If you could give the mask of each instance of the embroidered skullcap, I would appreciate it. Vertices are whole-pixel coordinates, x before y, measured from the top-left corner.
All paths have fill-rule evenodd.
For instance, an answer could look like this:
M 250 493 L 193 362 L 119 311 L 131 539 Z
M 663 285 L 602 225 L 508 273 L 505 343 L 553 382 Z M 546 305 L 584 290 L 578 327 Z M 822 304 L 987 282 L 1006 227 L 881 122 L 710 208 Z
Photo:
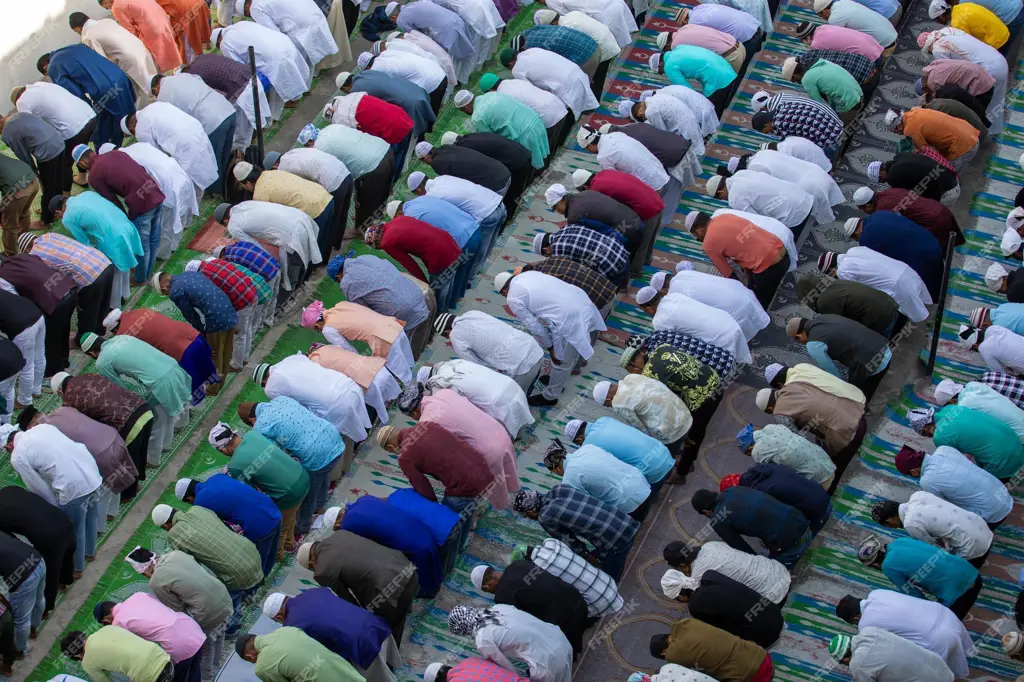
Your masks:
M 660 292 L 664 288 L 665 282 L 669 273 L 665 271 L 659 271 L 652 276 L 650 282 L 650 286 L 654 288 L 655 290 Z
M 856 217 L 854 217 L 846 220 L 843 225 L 843 231 L 846 237 L 852 237 L 857 228 L 859 224 L 861 219 Z
M 747 424 L 737 433 L 736 438 L 737 444 L 741 451 L 745 452 L 753 445 L 755 441 L 753 436 L 755 429 L 753 424 Z
M 235 433 L 228 424 L 219 421 L 208 433 L 208 441 L 210 445 L 217 449 L 224 447 L 235 437 Z
M 914 86 L 915 94 L 919 96 L 923 94 L 924 87 L 923 86 L 923 78 L 919 78 L 915 81 Z
M 1001 643 L 1004 651 L 1007 655 L 1012 656 L 1019 654 L 1024 646 L 1024 638 L 1018 631 L 1011 631 L 1002 636 Z
M 336 88 L 341 89 L 351 75 L 351 72 L 343 71 L 336 76 L 335 82 Z
M 410 174 L 407 180 L 407 186 L 410 191 L 413 191 L 419 188 L 423 184 L 426 179 L 425 173 L 419 171 L 415 171 Z
M 754 94 L 751 99 L 751 107 L 755 112 L 759 112 L 765 107 L 772 96 L 769 92 L 762 90 Z
M 902 121 L 902 114 L 893 109 L 888 109 L 884 117 L 884 124 L 891 129 Z
M 653 300 L 658 295 L 658 290 L 651 286 L 643 286 L 637 293 L 635 298 L 637 305 L 645 305 Z
M 419 406 L 424 395 L 422 390 L 418 384 L 407 388 L 400 394 L 398 401 L 398 406 L 401 412 L 405 414 L 412 414 Z
M 967 349 L 971 349 L 977 342 L 980 335 L 980 330 L 972 326 L 965 325 L 961 325 L 958 332 L 958 345 L 963 348 Z
M 919 469 L 922 465 L 925 457 L 925 453 L 904 445 L 901 448 L 895 459 L 895 465 L 898 471 L 903 474 L 910 476 L 912 469 Z
M 319 133 L 319 129 L 311 123 L 308 123 L 302 128 L 297 138 L 297 140 L 300 145 L 304 145 L 311 141 L 315 141 L 318 137 Z
M 254 369 L 252 377 L 257 384 L 262 384 L 264 378 L 271 368 L 271 365 L 267 363 L 259 363 Z
M 782 68 L 783 77 L 787 80 L 791 80 L 795 72 L 797 65 L 797 59 L 791 56 L 784 61 Z
M 532 242 L 532 246 L 534 253 L 541 254 L 544 242 L 544 240 L 548 233 L 543 232 L 536 233 Z
M 364 70 L 368 66 L 373 59 L 373 55 L 369 52 L 362 52 L 359 56 L 357 62 L 359 68 Z M 397 4 L 396 2 L 391 4 Z
M 922 434 L 925 427 L 933 421 L 933 417 L 935 412 L 934 408 L 914 408 L 909 411 L 907 415 L 909 426 L 917 433 Z
M 572 173 L 573 187 L 578 189 L 587 183 L 593 175 L 592 172 L 582 169 L 577 169 Z
M 59 390 L 65 379 L 66 379 L 72 376 L 67 372 L 58 372 L 51 377 L 50 383 L 51 389 L 54 393 L 58 393 Z M 0 443 L 6 442 L 4 438 L 0 438 Z
M 863 206 L 870 202 L 874 197 L 874 191 L 867 187 L 860 187 L 853 193 L 853 203 L 857 206 Z
M 755 397 L 755 405 L 762 411 L 766 411 L 772 394 L 773 390 L 769 388 L 765 388 L 758 391 Z
M 471 571 L 471 581 L 475 588 L 482 591 L 484 577 L 487 571 L 491 567 L 484 565 L 478 565 Z
M 1007 228 L 1002 237 L 1000 245 L 1001 251 L 1004 256 L 1009 257 L 1017 251 L 1024 242 L 1016 230 Z
M 314 543 L 310 542 L 304 542 L 299 548 L 296 554 L 296 561 L 303 569 L 309 569 L 310 565 L 311 551 Z
M 870 536 L 861 543 L 858 549 L 858 559 L 864 564 L 871 564 L 882 549 L 882 543 L 876 536 Z
M 642 92 L 640 96 L 640 101 L 646 101 L 658 93 L 656 90 L 647 90 Z
M 671 36 L 670 32 L 659 32 L 656 38 L 656 43 L 659 50 L 664 50 L 666 47 Z
M 965 386 L 949 379 L 944 379 L 938 384 L 934 390 L 934 397 L 936 402 L 940 405 L 944 405 L 949 402 L 952 398 L 960 393 Z
M 684 225 L 685 229 L 689 232 L 691 231 L 696 221 L 700 214 L 700 211 L 694 210 L 690 210 L 687 214 L 685 218 Z
M 309 305 L 302 309 L 301 320 L 301 325 L 306 328 L 312 328 L 322 319 L 324 310 L 324 304 L 320 301 L 314 301 Z
M 819 256 L 817 266 L 820 272 L 827 272 L 836 266 L 838 259 L 838 254 L 830 251 L 824 253 Z
M 364 234 L 364 244 L 371 246 L 375 246 L 377 240 L 384 230 L 384 225 L 375 225 L 367 228 Z
M 831 657 L 837 662 L 841 662 L 846 656 L 850 649 L 852 639 L 849 635 L 837 634 L 830 641 L 828 650 Z
M 385 448 L 391 437 L 397 430 L 394 426 L 387 425 L 381 427 L 378 431 L 376 437 L 377 444 Z
M 384 43 L 379 40 L 374 42 L 371 46 L 371 53 L 375 56 L 379 56 L 384 49 Z
M 453 131 L 448 131 L 442 134 L 441 141 L 441 145 L 444 146 L 455 144 L 458 140 L 459 137 L 457 133 Z
M 417 158 L 422 159 L 427 155 L 431 153 L 433 149 L 433 145 L 427 141 L 423 141 L 416 144 L 414 150 L 415 154 Z
M 797 25 L 796 29 L 795 34 L 798 38 L 802 38 L 807 36 L 811 34 L 814 30 L 816 28 L 816 24 L 808 21 L 804 21 Z
M 418 369 L 416 377 L 418 384 L 427 384 L 430 378 L 432 371 L 432 366 L 428 365 L 424 365 Z
M 949 5 L 942 0 L 931 0 L 928 7 L 928 15 L 930 19 L 936 19 L 946 11 L 949 9 Z
M 544 197 L 548 207 L 552 207 L 564 198 L 567 193 L 566 189 L 562 184 L 556 183 L 548 187 L 544 193 Z
M 607 381 L 601 381 L 594 386 L 592 393 L 593 399 L 599 404 L 604 405 L 611 387 L 611 382 Z
M 185 264 L 184 269 L 185 272 L 197 272 L 203 262 L 199 260 L 190 260 Z
M 178 500 L 183 500 L 190 484 L 191 484 L 193 479 L 187 478 L 181 478 L 176 481 L 174 488 L 174 493 Z
M 700 581 L 687 575 L 679 570 L 669 568 L 663 575 L 661 579 L 661 586 L 664 595 L 670 599 L 677 599 L 683 589 L 694 590 L 700 586 Z
M 324 515 L 323 526 L 324 528 L 333 530 L 337 522 L 338 518 L 342 514 L 343 507 L 339 506 L 333 506 L 324 511 Z
M 869 163 L 866 169 L 866 173 L 870 181 L 876 183 L 880 182 L 880 170 L 883 164 L 881 161 L 874 161 Z
M 574 440 L 581 427 L 583 427 L 586 423 L 585 421 L 578 419 L 571 419 L 566 424 L 563 431 L 564 436 L 571 441 Z
M 706 192 L 708 196 L 714 197 L 719 189 L 720 185 L 724 182 L 724 177 L 716 174 L 709 179 L 706 184 Z
M 987 286 L 991 291 L 996 292 L 1001 288 L 1002 280 L 1009 274 L 1001 264 L 997 263 L 993 263 L 986 271 L 984 278 Z
M 286 599 L 286 595 L 280 592 L 274 592 L 266 597 L 262 607 L 262 613 L 267 617 L 273 619 L 280 611 Z
M 969 316 L 969 322 L 971 326 L 977 327 L 981 328 L 989 317 L 989 309 L 983 307 L 973 309 Z
M 456 107 L 460 108 L 465 106 L 474 100 L 474 95 L 468 90 L 463 89 L 458 91 L 455 95 L 453 100 Z
M 794 337 L 800 330 L 801 322 L 803 318 L 799 317 L 788 318 L 785 326 L 786 334 L 791 337 Z
M 659 70 L 662 60 L 662 54 L 657 52 L 649 56 L 648 65 L 651 70 L 655 72 Z
M 166 504 L 158 504 L 153 509 L 151 513 L 151 519 L 156 526 L 163 526 L 168 522 L 174 512 L 174 508 Z
M 634 103 L 632 100 L 627 99 L 623 99 L 618 101 L 617 107 L 619 116 L 625 118 L 633 118 L 632 114 L 632 110 Z
M 83 334 L 80 340 L 80 347 L 84 352 L 88 352 L 100 339 L 98 335 L 92 332 L 88 332 Z
M 251 163 L 244 161 L 239 161 L 233 168 L 233 177 L 239 182 L 244 182 L 248 177 L 254 168 Z
M 522 488 L 516 494 L 513 504 L 513 510 L 518 513 L 522 513 L 536 509 L 540 506 L 542 499 L 542 495 L 538 492 L 534 490 L 526 488 Z
M 769 383 L 772 383 L 775 378 L 780 372 L 786 368 L 783 364 L 777 363 L 773 363 L 765 368 L 764 375 L 765 380 Z
M 558 16 L 557 12 L 547 9 L 535 11 L 534 18 L 535 25 L 547 25 L 552 23 Z

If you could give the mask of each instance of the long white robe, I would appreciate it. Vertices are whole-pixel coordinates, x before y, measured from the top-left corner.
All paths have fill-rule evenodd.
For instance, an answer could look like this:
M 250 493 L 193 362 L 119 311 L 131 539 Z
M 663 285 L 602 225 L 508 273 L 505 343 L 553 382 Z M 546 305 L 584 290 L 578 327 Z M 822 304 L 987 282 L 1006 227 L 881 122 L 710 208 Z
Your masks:
M 724 214 L 729 214 L 738 216 L 750 221 L 760 228 L 771 233 L 783 242 L 790 260 L 789 273 L 797 269 L 797 252 L 794 235 L 791 229 L 777 219 L 752 213 L 730 209 L 719 209 L 713 213 L 712 218 Z
M 953 59 L 970 61 L 983 67 L 995 80 L 990 104 L 985 114 L 990 121 L 989 133 L 994 135 L 1003 131 L 1005 112 L 1005 101 L 1009 76 L 1009 69 L 1006 59 L 994 48 L 965 32 L 952 27 L 945 27 L 939 31 L 941 37 L 933 44 L 932 53 L 935 59 Z
M 669 85 L 651 93 L 668 95 L 677 99 L 684 104 L 687 109 L 693 112 L 700 126 L 702 135 L 706 137 L 717 131 L 720 124 L 714 105 L 703 94 L 683 85 Z
M 424 33 L 414 30 L 402 34 L 400 39 L 393 40 L 388 43 L 388 49 L 395 49 L 411 51 L 411 48 L 416 48 L 432 57 L 442 68 L 451 84 L 458 82 L 452 58 L 438 43 Z
M 770 318 L 761 305 L 753 292 L 736 279 L 691 270 L 679 272 L 672 276 L 669 283 L 669 293 L 682 294 L 707 305 L 726 312 L 738 323 L 747 341 L 753 338 L 756 333 L 770 324 Z
M 467 32 L 474 41 L 476 49 L 474 57 L 470 61 L 476 69 L 489 58 L 499 43 L 502 30 L 505 24 L 492 0 L 432 0 L 435 4 L 455 12 L 463 19 Z
M 412 54 L 410 51 L 394 50 L 389 49 L 384 51 L 374 59 L 371 69 L 385 72 L 397 78 L 409 81 L 425 90 L 428 94 L 434 91 L 447 77 L 444 70 L 435 59 Z
M 511 79 L 503 79 L 497 87 L 497 92 L 514 98 L 534 110 L 540 116 L 545 127 L 549 129 L 558 124 L 564 119 L 568 112 L 567 108 L 558 96 L 540 88 L 528 81 L 515 78 Z
M 832 163 L 822 148 L 810 140 L 797 136 L 790 136 L 777 143 L 777 151 L 814 164 L 826 172 L 830 172 L 832 168 Z
M 658 129 L 674 133 L 683 137 L 691 142 L 690 151 L 697 157 L 703 157 L 705 153 L 705 145 L 699 124 L 694 114 L 678 99 L 666 94 L 657 93 L 652 97 L 646 100 L 646 118 L 648 123 Z
M 136 97 L 144 101 L 149 92 L 152 79 L 159 72 L 151 54 L 142 41 L 111 18 L 88 20 L 83 27 L 81 34 L 82 43 L 113 62 L 126 73 L 136 86 Z
M 411 383 L 413 376 L 412 369 L 415 363 L 409 343 L 404 331 L 400 331 L 391 345 L 385 358 L 385 367 L 390 370 L 397 380 L 404 384 Z M 322 329 L 324 336 L 332 345 L 336 345 L 358 353 L 341 331 L 332 327 L 326 326 Z
M 618 44 L 624 46 L 631 42 L 631 33 L 638 31 L 638 26 L 628 4 L 620 0 L 546 0 L 545 4 L 562 16 L 572 11 L 579 11 L 607 26 L 612 32 Z
M 555 358 L 564 358 L 565 345 L 571 345 L 585 361 L 594 354 L 589 335 L 595 331 L 604 331 L 606 327 L 600 313 L 583 290 L 544 273 L 529 271 L 515 276 L 509 285 L 507 303 L 514 316 L 519 320 L 544 348 L 551 348 Z
M 515 380 L 488 367 L 467 360 L 455 359 L 435 364 L 428 385 L 431 390 L 451 389 L 463 396 L 487 414 L 503 424 L 513 439 L 523 427 L 534 423 L 534 419 L 530 411 L 526 394 Z
M 573 112 L 577 120 L 586 111 L 596 109 L 599 104 L 590 87 L 589 79 L 579 66 L 559 54 L 539 48 L 530 48 L 519 53 L 512 71 L 515 78 L 529 81 L 538 87 L 557 95 Z
M 310 67 L 300 52 L 287 36 L 273 29 L 248 21 L 243 21 L 224 28 L 221 34 L 220 49 L 224 55 L 236 61 L 248 64 L 248 47 L 253 45 L 256 62 L 256 68 L 268 78 L 277 94 L 284 102 L 298 99 L 308 90 L 310 79 Z
M 136 140 L 146 142 L 158 148 L 176 160 L 198 188 L 204 189 L 214 184 L 218 177 L 218 167 L 215 153 L 201 123 L 191 116 L 167 102 L 154 102 L 137 112 Z
M 250 7 L 250 15 L 257 24 L 285 34 L 306 57 L 312 70 L 324 58 L 337 53 L 339 48 L 334 39 L 324 14 L 313 0 L 252 0 Z
M 159 149 L 145 142 L 137 142 L 127 147 L 123 147 L 122 151 L 142 166 L 157 183 L 165 197 L 160 214 L 162 242 L 164 231 L 168 231 L 168 238 L 181 233 L 185 227 L 191 223 L 191 219 L 199 214 L 199 207 L 192 180 L 174 158 L 167 155 Z
M 725 180 L 728 191 L 728 200 L 730 208 L 769 216 L 775 218 L 791 228 L 799 226 L 810 213 L 814 205 L 814 198 L 801 188 L 787 181 L 776 178 L 766 173 L 749 170 L 740 170 Z
M 247 86 L 233 102 L 236 112 L 236 126 L 232 149 L 244 149 L 250 144 L 256 127 L 256 114 L 253 94 L 251 86 Z M 273 113 L 261 81 L 257 78 L 257 93 L 259 101 L 261 124 L 264 129 L 268 127 L 273 119 Z
M 284 395 L 292 398 L 317 415 L 330 422 L 343 435 L 357 442 L 364 440 L 372 425 L 365 407 L 363 391 L 354 381 L 343 374 L 316 364 L 305 355 L 298 353 L 272 365 L 265 389 L 268 398 L 272 399 Z
M 655 331 L 678 331 L 695 337 L 705 342 L 725 349 L 731 352 L 736 360 L 741 363 L 749 363 L 753 360 L 746 339 L 738 323 L 730 314 L 682 294 L 671 293 L 660 300 L 652 322 Z
M 918 274 L 907 265 L 866 247 L 857 246 L 850 249 L 844 254 L 839 254 L 837 272 L 840 279 L 862 283 L 884 292 L 893 298 L 898 304 L 900 311 L 914 322 L 924 321 L 928 316 L 927 305 L 933 302 L 927 288 Z
M 244 201 L 232 207 L 227 228 L 229 234 L 237 240 L 257 240 L 264 241 L 281 249 L 281 263 L 287 263 L 286 252 L 295 253 L 305 266 L 322 263 L 322 257 L 317 244 L 318 228 L 315 222 L 299 209 L 275 203 L 260 201 Z M 287 267 L 282 267 L 282 284 L 286 290 L 291 290 L 292 285 L 287 276 Z
M 748 160 L 747 169 L 763 172 L 796 185 L 811 195 L 815 199 L 812 211 L 819 224 L 824 224 L 836 218 L 831 206 L 843 203 L 845 199 L 841 189 L 832 177 L 816 165 L 774 150 L 760 150 Z

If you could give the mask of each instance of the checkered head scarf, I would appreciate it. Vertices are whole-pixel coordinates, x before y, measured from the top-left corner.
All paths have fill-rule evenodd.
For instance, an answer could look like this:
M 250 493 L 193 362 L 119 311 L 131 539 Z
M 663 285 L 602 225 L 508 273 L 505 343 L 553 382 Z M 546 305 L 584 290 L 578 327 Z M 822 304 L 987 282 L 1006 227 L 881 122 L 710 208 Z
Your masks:
M 450 612 L 448 618 L 448 624 L 450 631 L 454 634 L 464 636 L 474 636 L 479 629 L 492 624 L 496 625 L 501 623 L 497 613 L 489 609 L 475 608 L 457 604 Z
M 909 424 L 917 433 L 922 434 L 924 429 L 928 424 L 932 423 L 935 412 L 934 408 L 916 408 L 908 411 L 908 420 Z

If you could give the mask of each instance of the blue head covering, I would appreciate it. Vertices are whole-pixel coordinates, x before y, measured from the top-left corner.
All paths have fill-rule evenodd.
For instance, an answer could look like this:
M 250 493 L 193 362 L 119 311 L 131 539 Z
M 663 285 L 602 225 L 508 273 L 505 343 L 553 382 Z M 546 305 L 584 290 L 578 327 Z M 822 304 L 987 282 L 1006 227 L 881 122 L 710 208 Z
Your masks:
M 318 138 L 319 130 L 311 123 L 307 123 L 301 130 L 298 136 L 298 143 L 304 145 L 310 141 L 314 141 Z
M 919 77 L 914 84 L 914 88 L 916 95 L 921 96 L 923 93 L 923 79 Z
M 346 254 L 339 254 L 329 260 L 327 267 L 327 274 L 332 280 L 336 279 L 342 269 L 347 258 L 353 257 L 356 251 L 352 250 Z
M 740 448 L 744 452 L 754 444 L 754 439 L 753 435 L 755 430 L 753 424 L 748 424 L 739 431 L 736 437 L 737 444 Z

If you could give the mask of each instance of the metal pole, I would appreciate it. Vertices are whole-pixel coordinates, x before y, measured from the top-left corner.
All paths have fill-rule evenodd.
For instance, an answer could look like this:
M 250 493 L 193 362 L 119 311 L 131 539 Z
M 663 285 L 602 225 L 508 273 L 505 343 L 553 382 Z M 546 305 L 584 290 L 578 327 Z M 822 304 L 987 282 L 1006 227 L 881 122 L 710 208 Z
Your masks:
M 937 357 L 937 351 L 941 330 L 944 306 L 948 290 L 948 283 L 950 275 L 956 235 L 951 233 L 948 241 L 943 275 L 939 297 L 937 304 L 936 317 L 933 332 L 927 371 L 929 375 L 933 374 Z
M 248 54 L 251 71 L 251 82 L 255 116 L 255 124 L 257 139 L 258 156 L 261 164 L 264 157 L 264 145 L 260 105 L 255 55 L 253 46 L 248 46 Z

